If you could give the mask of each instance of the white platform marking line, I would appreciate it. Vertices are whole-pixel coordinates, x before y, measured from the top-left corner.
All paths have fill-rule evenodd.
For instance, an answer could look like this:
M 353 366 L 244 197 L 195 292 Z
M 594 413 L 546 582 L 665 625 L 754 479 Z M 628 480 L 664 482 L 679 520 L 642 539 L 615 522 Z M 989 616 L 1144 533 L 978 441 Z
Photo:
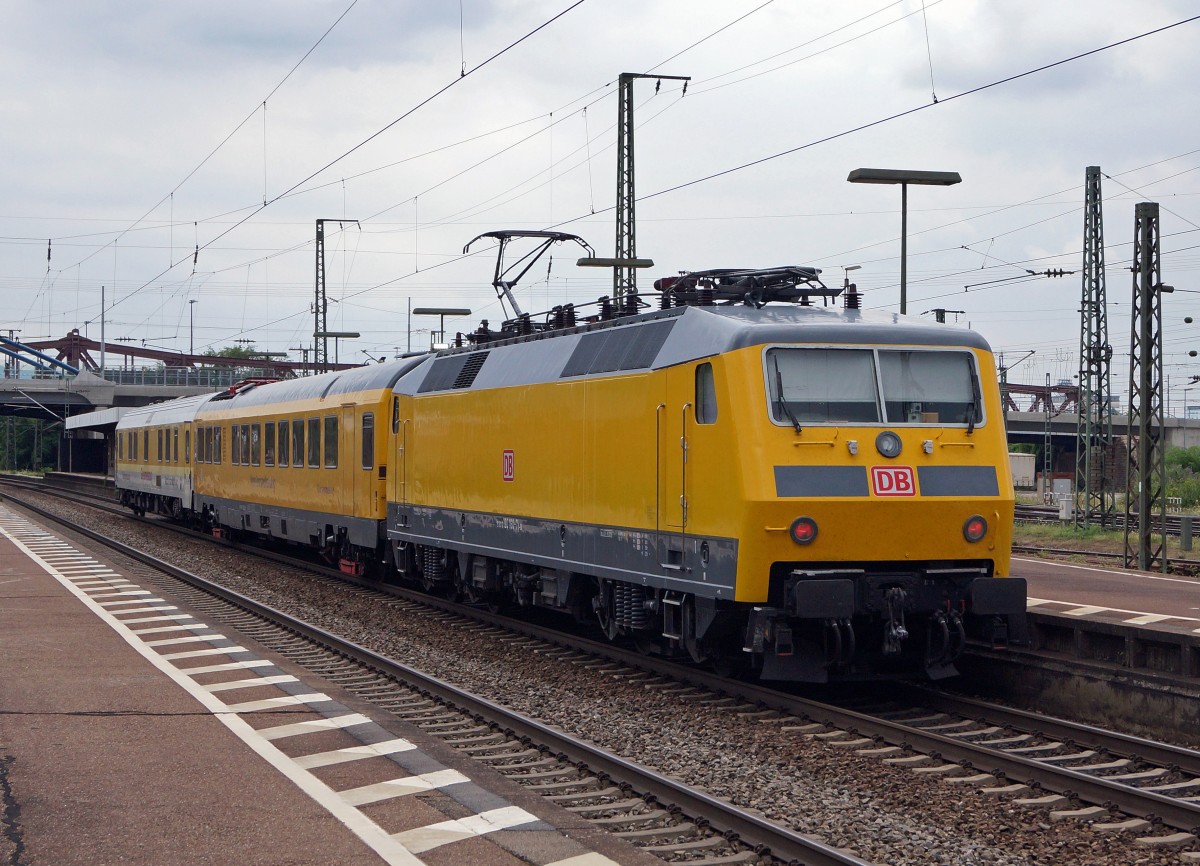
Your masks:
M 545 866 L 619 866 L 616 862 L 597 852 L 590 852 L 545 864 Z
M 159 626 L 136 629 L 131 629 L 132 633 L 140 636 L 158 633 L 166 633 L 182 631 L 186 630 L 191 631 L 196 631 L 209 628 L 208 624 L 200 623 L 194 623 L 192 624 L 179 624 L 163 626 Z
M 112 628 L 138 653 L 187 692 L 258 755 L 324 808 L 391 866 L 424 866 L 423 862 L 359 810 L 348 805 L 330 788 L 308 771 L 302 768 L 256 732 L 244 719 L 233 713 L 215 697 L 197 686 L 194 682 L 136 636 L 118 620 L 73 586 L 68 578 L 59 574 L 26 545 L 5 530 L 0 529 L 14 543 Z M 245 651 L 244 648 L 224 648 L 224 652 Z
M 279 697 L 235 704 L 223 705 L 223 711 L 236 714 L 251 713 L 267 709 L 273 709 L 291 706 L 301 706 L 316 703 L 331 701 L 330 697 L 322 693 L 310 693 L 298 695 L 283 695 Z
M 299 766 L 309 769 L 334 765 L 352 761 L 391 755 L 416 749 L 415 745 L 404 739 L 398 738 L 382 742 L 352 747 L 326 752 L 304 755 L 293 758 Z
M 1120 571 L 1090 566 L 1082 566 L 1058 562 L 1052 564 L 1057 568 L 1082 570 L 1102 573 L 1124 578 L 1134 578 L 1190 584 L 1194 586 L 1198 583 L 1193 579 L 1164 577 L 1137 571 Z M 1012 562 L 1025 562 L 1043 565 L 1047 564 L 1047 560 L 1032 559 L 1013 557 Z
M 271 667 L 275 664 L 268 660 L 254 660 L 229 662 L 220 664 L 192 667 L 185 667 L 177 668 L 182 672 L 190 676 L 234 670 L 259 668 L 260 667 Z
M 149 606 L 123 610 L 114 610 L 109 612 L 116 616 L 123 616 L 131 614 L 156 613 L 162 613 L 179 610 L 177 606 L 166 604 L 159 606 Z M 175 619 L 184 618 L 191 619 L 192 615 L 172 615 Z M 147 621 L 149 620 L 122 620 L 122 622 L 129 623 Z
M 409 776 L 338 792 L 339 796 L 349 805 L 357 807 L 393 798 L 447 787 L 453 785 L 468 782 L 468 778 L 459 771 L 447 769 Z
M 1162 622 L 1169 620 L 1175 620 L 1185 623 L 1200 622 L 1200 618 L 1174 614 L 1170 615 L 1156 614 L 1138 611 L 1098 606 L 1075 606 L 1060 612 L 1064 616 L 1085 616 L 1095 613 L 1104 612 L 1127 615 L 1136 618 L 1148 617 L 1144 623 Z M 1056 604 L 1066 607 L 1075 604 L 1067 601 L 1031 598 L 1026 601 L 1028 607 Z
M 1171 615 L 1155 614 L 1147 614 L 1123 620 L 1124 624 L 1133 624 L 1137 625 L 1157 623 L 1165 620 L 1174 619 L 1175 617 Z
M 208 642 L 215 640 L 226 639 L 224 635 L 219 633 L 190 636 L 175 638 L 146 641 L 144 645 L 149 648 L 153 648 L 187 643 Z M 167 660 L 189 657 L 189 654 L 168 654 L 161 657 Z M 231 650 L 224 648 L 205 652 L 220 653 L 226 653 Z
M 193 619 L 192 614 L 172 614 L 163 616 L 147 617 L 120 621 L 127 625 L 154 622 L 173 621 Z
M 229 655 L 234 653 L 251 652 L 246 647 L 234 646 L 177 652 L 160 656 L 165 661 L 171 661 L 217 655 Z M 200 636 L 200 640 L 207 640 L 226 639 L 223 635 Z M 154 645 L 147 642 L 146 647 Z M 174 640 L 167 643 L 174 643 Z
M 283 674 L 271 676 L 203 685 L 200 686 L 211 693 L 284 683 L 298 682 L 297 677 L 290 675 Z M 189 675 L 193 675 L 191 671 L 185 671 Z
M 257 734 L 267 740 L 272 740 L 351 727 L 364 724 L 372 723 L 371 719 L 364 715 L 356 713 L 350 713 L 339 716 L 305 721 L 258 729 Z
M 447 821 L 394 834 L 393 837 L 415 853 L 421 853 L 449 843 L 534 822 L 539 819 L 519 807 L 511 806 L 485 812 L 460 819 Z

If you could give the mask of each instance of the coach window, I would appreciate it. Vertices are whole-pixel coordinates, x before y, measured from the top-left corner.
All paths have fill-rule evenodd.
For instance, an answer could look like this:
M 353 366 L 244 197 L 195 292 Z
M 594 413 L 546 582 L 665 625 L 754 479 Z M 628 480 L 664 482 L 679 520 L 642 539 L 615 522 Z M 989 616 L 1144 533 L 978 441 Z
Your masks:
M 695 377 L 695 407 L 696 421 L 700 424 L 714 424 L 717 419 L 717 405 L 714 376 L 711 363 L 704 363 L 697 366 Z
M 325 416 L 324 421 L 324 468 L 336 468 L 338 464 L 338 416 Z
M 292 466 L 300 469 L 304 464 L 305 447 L 304 436 L 305 427 L 302 419 L 295 419 L 292 423 Z
M 288 421 L 278 421 L 278 465 L 281 467 L 287 467 L 289 463 L 290 433 L 290 426 Z
M 241 442 L 238 425 L 232 425 L 230 429 L 231 433 L 230 439 L 231 443 L 231 465 L 239 465 L 241 462 Z
M 397 397 L 393 397 L 392 408 L 392 432 L 396 434 L 399 430 L 400 421 L 399 398 Z
M 363 469 L 369 470 L 374 468 L 374 422 L 373 413 L 364 413 L 361 424 L 362 438 L 362 458 L 361 463 Z
M 184 446 L 184 462 L 189 464 L 192 462 L 191 457 L 191 433 L 190 429 L 185 429 L 184 434 L 185 443 Z
M 320 444 L 320 418 L 311 418 L 307 420 L 307 466 L 310 468 L 319 468 L 321 455 Z
M 222 460 L 222 428 L 216 425 L 212 430 L 213 437 L 212 444 L 212 456 L 214 464 L 221 464 Z
M 156 461 L 161 462 L 163 458 L 163 432 L 162 428 L 157 428 L 157 452 Z
M 242 464 L 249 465 L 250 461 L 250 433 L 249 424 L 245 424 L 240 426 L 239 430 Z
M 150 458 L 150 443 L 149 430 L 144 428 L 142 438 L 142 449 L 143 459 L 148 462 Z
M 259 467 L 261 454 L 261 429 L 260 424 L 256 423 L 250 426 L 250 465 Z
M 268 422 L 264 425 L 263 432 L 264 465 L 269 467 L 275 465 L 275 436 L 276 430 L 274 422 Z
M 179 434 L 179 429 L 177 426 L 172 428 L 171 434 L 172 436 L 172 448 L 171 448 L 174 463 L 180 463 Z

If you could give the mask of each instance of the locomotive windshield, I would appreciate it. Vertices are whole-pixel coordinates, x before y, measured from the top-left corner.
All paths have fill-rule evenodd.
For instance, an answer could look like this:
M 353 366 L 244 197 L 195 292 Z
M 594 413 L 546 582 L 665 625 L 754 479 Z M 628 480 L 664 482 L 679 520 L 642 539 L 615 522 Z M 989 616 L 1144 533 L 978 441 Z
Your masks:
M 958 351 L 824 348 L 771 348 L 765 354 L 765 368 L 771 416 L 777 424 L 861 423 L 966 425 L 973 426 L 982 421 L 981 397 L 973 359 L 969 353 Z

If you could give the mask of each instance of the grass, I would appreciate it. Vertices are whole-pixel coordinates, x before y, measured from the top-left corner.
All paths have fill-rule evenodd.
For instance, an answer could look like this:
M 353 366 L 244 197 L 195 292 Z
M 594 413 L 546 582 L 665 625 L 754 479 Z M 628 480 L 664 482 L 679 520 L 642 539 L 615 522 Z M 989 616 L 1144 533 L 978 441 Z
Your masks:
M 1015 546 L 1056 549 L 1087 552 L 1123 554 L 1125 550 L 1125 539 L 1123 530 L 1108 530 L 1097 528 L 1079 529 L 1070 524 L 1064 525 L 1024 524 L 1018 522 L 1014 527 L 1013 542 Z M 1193 560 L 1200 562 L 1200 546 L 1190 551 L 1181 551 L 1179 544 L 1179 537 L 1169 535 L 1166 542 L 1166 555 L 1168 559 L 1180 561 Z M 1153 535 L 1153 543 L 1158 544 L 1158 537 Z M 1130 540 L 1136 544 L 1136 537 Z

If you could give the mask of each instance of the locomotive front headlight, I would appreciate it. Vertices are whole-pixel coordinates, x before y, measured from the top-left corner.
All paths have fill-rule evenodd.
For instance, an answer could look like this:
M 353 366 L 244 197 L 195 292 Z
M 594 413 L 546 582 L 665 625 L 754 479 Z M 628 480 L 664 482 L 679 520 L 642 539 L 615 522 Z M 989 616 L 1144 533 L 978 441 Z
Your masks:
M 793 541 L 800 545 L 808 545 L 817 537 L 818 529 L 816 522 L 812 518 L 806 517 L 800 517 L 793 521 L 790 527 L 789 533 Z
M 875 442 L 877 449 L 881 455 L 887 458 L 895 458 L 902 452 L 902 442 L 899 436 L 894 432 L 889 430 L 885 430 L 878 435 Z
M 976 515 L 968 518 L 963 527 L 963 534 L 967 541 L 972 542 L 978 542 L 987 534 L 987 523 L 984 517 Z

